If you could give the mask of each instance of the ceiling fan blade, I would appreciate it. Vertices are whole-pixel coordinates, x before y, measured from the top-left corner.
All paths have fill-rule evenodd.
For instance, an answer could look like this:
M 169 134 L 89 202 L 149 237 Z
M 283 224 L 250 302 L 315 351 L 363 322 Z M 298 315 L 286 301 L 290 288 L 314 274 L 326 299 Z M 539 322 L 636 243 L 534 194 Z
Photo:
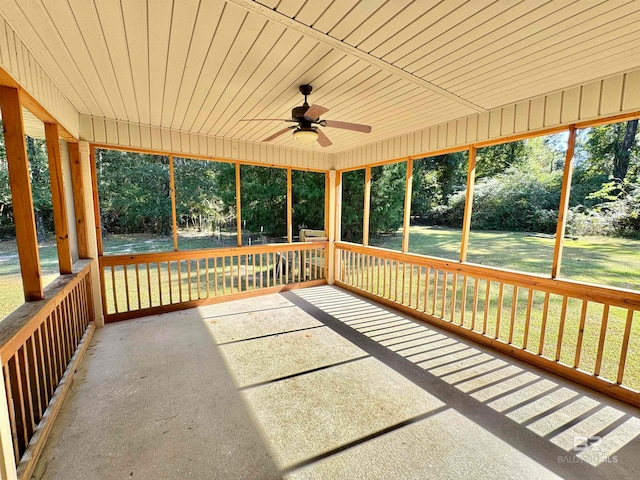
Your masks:
M 261 141 L 263 142 L 267 142 L 272 140 L 289 131 L 291 127 L 287 127 L 271 135 L 263 140 Z
M 365 133 L 370 133 L 373 127 L 366 125 L 345 122 L 328 120 L 324 120 L 322 123 L 327 127 L 344 129 L 349 130 Z
M 260 118 L 256 119 L 241 119 L 238 121 L 283 121 L 292 122 L 296 120 L 288 119 L 281 119 L 263 118 Z
M 323 133 L 321 129 L 318 128 L 317 131 L 318 136 L 317 141 L 322 147 L 326 147 L 332 145 L 332 143 L 328 137 Z
M 329 109 L 318 105 L 311 105 L 306 111 L 304 115 L 304 118 L 310 121 L 312 121 L 316 120 L 322 115 L 328 111 L 329 111 Z

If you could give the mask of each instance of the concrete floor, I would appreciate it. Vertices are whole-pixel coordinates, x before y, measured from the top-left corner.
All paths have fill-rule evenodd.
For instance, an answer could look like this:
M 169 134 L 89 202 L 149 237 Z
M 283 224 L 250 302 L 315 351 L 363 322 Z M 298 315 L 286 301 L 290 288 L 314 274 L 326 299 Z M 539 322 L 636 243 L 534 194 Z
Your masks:
M 334 287 L 323 286 L 113 324 L 97 331 L 37 467 L 34 479 L 269 479 L 545 479 L 549 478 L 640 479 L 640 411 L 367 301 Z

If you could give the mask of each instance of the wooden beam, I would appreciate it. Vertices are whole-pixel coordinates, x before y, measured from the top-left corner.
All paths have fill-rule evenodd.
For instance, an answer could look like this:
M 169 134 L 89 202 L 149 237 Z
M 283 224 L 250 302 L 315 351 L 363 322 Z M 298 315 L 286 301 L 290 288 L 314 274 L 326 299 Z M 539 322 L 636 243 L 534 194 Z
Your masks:
M 406 172 L 405 197 L 404 204 L 403 231 L 402 238 L 402 252 L 408 252 L 409 244 L 409 236 L 410 218 L 412 199 L 413 164 L 413 158 L 407 159 Z
M 460 261 L 465 263 L 467 256 L 472 214 L 473 200 L 475 183 L 476 161 L 476 157 L 477 149 L 473 146 L 469 148 L 468 163 L 468 168 L 466 192 L 466 199 L 464 211 L 460 253 Z
M 69 237 L 68 218 L 66 205 L 60 149 L 60 140 L 58 130 L 58 125 L 54 123 L 44 123 L 47 149 L 53 212 L 59 267 L 60 274 L 68 274 L 72 273 L 72 262 L 69 243 Z
M 293 239 L 293 235 L 292 231 L 293 227 L 292 218 L 292 211 L 293 207 L 292 198 L 292 169 L 287 167 L 287 235 L 288 243 L 292 243 Z
M 571 127 L 569 134 L 563 176 L 563 180 L 558 213 L 558 218 L 554 252 L 551 277 L 556 279 L 560 273 L 562 255 L 567 218 L 571 186 L 571 181 L 576 132 L 575 127 Z
M 235 168 L 236 206 L 237 228 L 237 244 L 239 247 L 242 246 L 242 230 L 241 207 L 241 186 L 240 163 L 236 161 Z
M 170 186 L 170 190 L 172 210 L 172 233 L 173 239 L 174 251 L 178 251 L 177 221 L 176 201 L 175 182 L 175 174 L 173 157 L 170 153 L 169 158 Z
M 44 123 L 57 123 L 57 120 L 30 94 L 22 88 L 20 88 L 19 93 L 21 104 Z M 59 130 L 59 136 L 69 142 L 77 142 L 77 139 L 63 126 L 58 124 Z
M 371 167 L 367 166 L 365 170 L 365 177 L 364 200 L 363 230 L 363 235 L 362 244 L 366 247 L 369 243 L 370 213 L 371 197 Z
M 436 93 L 467 107 L 476 112 L 485 112 L 486 109 L 428 81 L 423 79 L 353 46 L 293 19 L 273 9 L 250 0 L 229 0 L 234 4 L 246 10 L 260 15 L 314 40 L 329 46 L 338 52 L 343 52 L 357 58 L 395 75 L 423 88 Z
M 87 230 L 88 226 L 85 214 L 85 205 L 84 201 L 85 193 L 79 147 L 78 142 L 68 143 L 71 175 L 74 202 L 74 206 L 79 258 L 84 259 L 91 258 L 89 251 L 88 234 Z
M 11 190 L 18 251 L 22 277 L 24 296 L 26 301 L 41 300 L 43 296 L 34 210 L 31 192 L 31 186 L 28 160 L 24 132 L 21 106 L 17 89 L 0 86 L 0 106 L 2 113 L 9 178 Z
M 98 191 L 97 169 L 95 152 L 95 148 L 92 144 L 90 147 L 90 162 L 92 182 L 92 192 L 94 212 L 95 230 L 98 256 L 102 256 L 103 254 L 101 219 Z

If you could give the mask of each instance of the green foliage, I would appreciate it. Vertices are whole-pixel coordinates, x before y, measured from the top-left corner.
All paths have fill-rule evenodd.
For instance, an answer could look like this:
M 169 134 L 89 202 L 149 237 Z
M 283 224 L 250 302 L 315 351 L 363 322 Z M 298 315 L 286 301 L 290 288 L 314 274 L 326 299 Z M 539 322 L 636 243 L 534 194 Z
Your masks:
M 111 150 L 96 150 L 96 158 L 101 219 L 103 234 L 116 233 L 143 233 L 168 235 L 171 231 L 172 219 L 168 157 Z
M 465 151 L 421 159 L 414 162 L 413 181 L 412 190 L 413 194 L 411 215 L 425 220 L 429 223 L 435 222 L 434 217 L 438 217 L 439 206 L 446 204 L 450 196 L 459 191 L 465 189 L 468 153 Z
M 243 227 L 252 232 L 260 232 L 262 227 L 264 234 L 273 237 L 281 237 L 286 236 L 287 212 L 287 177 L 286 170 L 259 166 L 241 165 L 241 208 Z
M 317 172 L 293 171 L 292 175 L 293 235 L 297 235 L 300 229 L 306 228 L 320 230 L 324 229 L 325 184 L 325 174 Z
M 509 168 L 524 164 L 526 147 L 524 141 L 516 141 L 482 148 L 477 150 L 476 169 L 476 178 L 490 177 L 504 172 Z
M 342 199 L 341 222 L 341 239 L 345 241 L 362 243 L 363 233 L 364 188 L 365 178 L 365 170 L 346 171 L 342 175 Z
M 371 168 L 370 227 L 370 239 L 378 236 L 395 232 L 403 223 L 404 202 L 406 178 L 406 162 L 399 162 Z

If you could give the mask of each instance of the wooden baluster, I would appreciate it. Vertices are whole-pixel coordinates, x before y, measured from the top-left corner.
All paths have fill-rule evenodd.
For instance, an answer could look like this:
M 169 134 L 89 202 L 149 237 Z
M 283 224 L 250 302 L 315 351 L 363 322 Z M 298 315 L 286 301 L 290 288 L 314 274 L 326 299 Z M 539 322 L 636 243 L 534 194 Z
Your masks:
M 214 257 L 213 259 L 214 267 L 214 273 L 213 271 L 214 279 L 214 295 L 217 297 L 219 295 L 218 290 L 219 279 L 218 272 L 218 257 Z
M 136 286 L 137 297 L 138 309 L 139 311 L 141 308 L 141 299 L 140 282 L 139 269 L 139 265 L 137 262 L 135 265 Z
M 58 370 L 57 375 L 57 384 L 62 376 L 65 370 L 64 353 L 64 343 L 62 340 L 62 336 L 60 316 L 60 306 L 57 306 L 52 313 L 54 313 L 53 332 L 56 345 Z
M 19 360 L 17 364 L 20 368 L 19 380 L 22 387 L 25 416 L 25 438 L 27 444 L 36 427 L 33 407 L 34 405 L 31 387 L 31 378 L 26 343 L 17 351 L 17 357 Z
M 182 283 L 182 260 L 178 260 L 177 263 L 177 270 L 179 297 L 179 302 L 181 303 L 183 302 Z
M 263 270 L 262 253 L 260 253 L 259 256 L 259 263 L 260 281 L 260 288 L 263 288 L 263 276 L 264 278 Z
M 9 369 L 9 362 L 3 366 L 3 372 L 5 383 L 5 389 L 7 397 L 9 421 L 12 435 L 12 440 L 16 465 L 19 463 L 21 455 L 20 454 L 20 448 L 18 440 L 19 438 L 19 426 L 16 422 L 18 413 L 16 411 L 13 391 Z M 8 458 L 4 461 L 10 462 Z
M 574 367 L 578 368 L 580 360 L 582 344 L 585 324 L 588 304 L 587 300 L 582 300 L 582 307 L 580 320 L 578 334 L 576 350 L 574 361 Z
M 528 295 L 526 312 L 524 333 L 523 340 L 523 349 L 527 351 L 528 345 L 528 336 L 530 327 L 531 319 L 531 314 L 533 302 L 533 289 L 529 287 L 528 291 Z
M 451 313 L 450 311 L 450 322 L 453 323 L 455 316 L 455 312 L 457 296 L 457 275 L 454 271 L 453 275 L 452 284 Z
M 159 296 L 159 305 L 164 305 L 162 295 L 162 290 L 161 271 L 161 267 L 160 262 L 157 262 L 157 274 L 158 278 Z
M 426 268 L 425 266 L 425 287 L 424 292 L 423 307 L 422 311 L 426 313 L 429 298 L 430 282 L 431 268 L 427 266 Z
M 50 324 L 51 324 L 51 313 L 42 325 L 42 337 L 41 341 L 46 368 L 48 390 L 47 391 L 49 400 L 53 396 L 57 382 L 55 376 L 56 367 L 55 364 L 55 356 L 53 353 L 53 346 L 51 340 Z
M 191 260 L 187 258 L 186 262 L 187 268 L 187 277 L 188 297 L 189 301 L 193 300 L 192 299 L 192 289 L 191 268 Z M 231 287 L 231 288 L 233 292 L 233 283 Z
M 129 284 L 128 279 L 128 274 L 127 265 L 123 265 L 124 284 L 125 288 L 125 292 L 126 304 L 127 312 L 131 311 L 130 304 Z
M 560 360 L 562 346 L 566 315 L 568 300 L 567 295 L 563 296 L 561 311 L 561 315 L 558 336 L 556 348 L 555 360 L 556 362 Z
M 402 282 L 401 295 L 401 299 L 400 303 L 404 305 L 405 293 L 406 270 L 406 262 L 402 262 Z
M 482 330 L 482 334 L 486 334 L 487 330 L 488 321 L 488 317 L 490 306 L 490 299 L 491 281 L 487 279 L 486 284 L 485 298 L 484 311 L 483 326 Z
M 436 314 L 436 304 L 437 300 L 438 282 L 439 272 L 438 270 L 434 268 L 433 271 L 433 286 L 432 297 L 431 314 L 435 316 Z
M 203 298 L 201 296 L 201 277 L 200 264 L 201 260 L 200 258 L 196 258 L 196 273 L 197 277 L 196 281 L 197 287 L 197 298 L 199 299 Z
M 511 313 L 509 331 L 508 343 L 512 345 L 515 323 L 516 319 L 518 298 L 519 291 L 519 287 L 516 285 L 514 285 L 513 290 L 512 302 L 511 307 Z
M 150 265 L 147 261 L 146 265 L 147 281 L 148 292 L 149 308 L 153 307 L 152 296 L 151 278 L 150 269 Z
M 478 308 L 479 292 L 479 278 L 475 276 L 474 281 L 474 292 L 472 308 L 471 331 L 475 330 L 477 315 Z
M 115 267 L 111 266 L 112 290 L 112 291 L 114 306 L 115 313 L 119 313 L 117 298 L 116 286 L 115 273 Z
M 408 306 L 412 308 L 413 296 L 413 279 L 414 265 L 410 263 L 409 272 L 409 287 Z
M 542 322 L 541 326 L 540 337 L 538 348 L 538 355 L 542 355 L 543 351 L 546 331 L 546 327 L 548 316 L 548 310 L 550 294 L 549 292 L 546 292 L 544 301 Z
M 278 270 L 276 267 L 277 259 L 277 257 L 276 252 L 273 252 L 273 286 L 277 286 Z
M 206 257 L 205 259 L 205 263 L 206 287 L 206 298 L 210 298 L 210 271 L 209 269 L 210 257 Z
M 630 337 L 634 314 L 634 309 L 628 309 L 627 314 L 624 333 L 621 348 L 620 358 L 618 366 L 618 370 L 616 380 L 617 384 L 621 384 L 623 383 L 625 367 L 629 344 Z
M 495 334 L 494 339 L 498 339 L 500 335 L 500 327 L 502 314 L 503 302 L 504 285 L 501 281 L 499 285 L 498 303 L 497 308 L 496 323 Z
M 600 375 L 602 361 L 607 327 L 610 307 L 608 304 L 604 304 L 599 337 L 597 353 L 594 371 L 594 373 L 596 376 Z
M 443 271 L 442 293 L 441 300 L 441 312 L 440 317 L 445 320 L 446 312 L 445 308 L 446 304 L 446 299 L 448 287 L 448 271 Z
M 171 266 L 172 262 L 171 261 L 167 261 L 167 275 L 169 291 L 169 303 L 171 304 L 175 303 L 173 301 L 173 289 L 171 271 Z
M 467 275 L 464 275 L 463 278 L 462 292 L 461 303 L 461 308 L 460 321 L 459 325 L 462 326 L 464 323 L 465 316 L 466 310 L 466 303 L 468 284 L 468 279 Z

